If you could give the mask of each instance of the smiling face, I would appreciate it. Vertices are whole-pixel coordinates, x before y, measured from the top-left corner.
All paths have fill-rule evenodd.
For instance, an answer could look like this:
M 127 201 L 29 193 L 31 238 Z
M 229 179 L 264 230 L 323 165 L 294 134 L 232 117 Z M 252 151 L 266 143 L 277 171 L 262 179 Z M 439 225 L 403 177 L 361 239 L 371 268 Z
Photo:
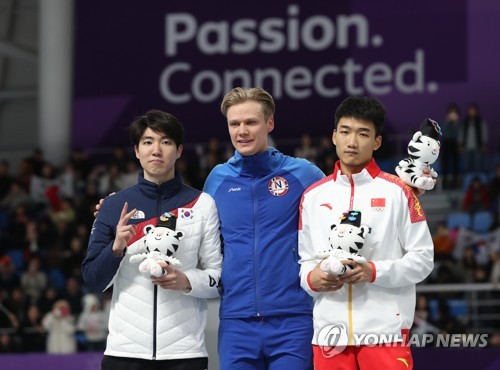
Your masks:
M 174 141 L 162 133 L 157 132 L 147 127 L 140 139 L 139 144 L 134 147 L 136 156 L 144 170 L 144 178 L 149 181 L 160 184 L 172 179 L 175 175 L 175 163 L 182 153 L 182 145 L 176 146 Z
M 227 117 L 229 133 L 234 148 L 243 156 L 251 156 L 266 151 L 268 147 L 268 134 L 274 129 L 274 121 L 273 117 L 266 119 L 263 112 L 260 104 L 255 101 L 249 100 L 242 103 L 231 106 L 227 112 Z
M 332 139 L 336 147 L 336 151 L 340 161 L 340 167 L 343 174 L 349 175 L 360 172 L 370 161 L 372 157 L 373 151 L 378 149 L 381 145 L 382 139 L 381 135 L 376 136 L 375 129 L 375 125 L 371 122 L 357 119 L 350 117 L 342 117 L 338 123 L 337 128 L 334 130 Z

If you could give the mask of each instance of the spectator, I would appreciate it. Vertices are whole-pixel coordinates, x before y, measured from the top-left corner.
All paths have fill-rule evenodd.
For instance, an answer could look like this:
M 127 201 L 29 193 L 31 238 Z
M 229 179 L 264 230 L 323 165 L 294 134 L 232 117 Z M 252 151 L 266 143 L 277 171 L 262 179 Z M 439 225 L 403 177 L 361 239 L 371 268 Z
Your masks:
M 31 155 L 26 158 L 26 159 L 30 166 L 33 172 L 32 173 L 37 176 L 43 176 L 44 169 L 43 168 L 46 163 L 47 163 L 45 159 L 43 150 L 39 148 L 35 148 L 31 154 Z
M 70 306 L 68 302 L 64 300 L 59 300 L 54 303 L 53 309 L 42 318 L 42 325 L 48 333 L 46 347 L 47 353 L 52 354 L 64 354 L 75 353 L 77 348 L 75 333 L 76 329 Z
M 119 179 L 117 184 L 119 188 L 120 189 L 124 189 L 133 185 L 137 183 L 137 178 L 140 171 L 139 167 L 136 160 L 131 159 L 127 162 L 126 167 L 126 172 L 122 173 Z
M 76 207 L 77 221 L 78 223 L 82 223 L 86 225 L 92 225 L 94 218 L 93 214 L 95 209 L 95 204 L 99 202 L 100 197 L 98 191 L 98 187 L 94 181 L 88 181 L 85 186 L 83 195 L 82 196 Z
M 65 300 L 70 306 L 72 312 L 76 314 L 80 313 L 82 310 L 82 303 L 83 293 L 81 284 L 79 279 L 75 277 L 68 277 L 66 280 L 66 284 L 65 288 L 61 293 L 61 298 Z
M 76 218 L 76 212 L 74 208 L 73 203 L 70 198 L 62 198 L 57 201 L 57 205 L 54 205 L 48 208 L 48 214 L 52 222 L 56 227 L 57 230 L 60 235 L 65 235 L 68 228 L 72 225 Z
M 460 275 L 465 283 L 470 283 L 474 282 L 475 272 L 478 265 L 475 254 L 474 248 L 471 246 L 467 246 L 464 250 L 462 259 L 459 261 L 458 266 L 461 272 Z
M 464 169 L 465 173 L 470 173 L 484 171 L 486 170 L 484 163 L 486 159 L 485 154 L 487 148 L 488 128 L 487 124 L 480 115 L 478 106 L 471 102 L 467 107 L 466 114 L 463 123 L 459 132 L 459 144 L 463 157 Z
M 27 158 L 25 158 L 19 162 L 18 167 L 17 175 L 16 175 L 15 179 L 22 187 L 28 194 L 30 190 L 30 188 L 31 181 L 33 174 L 33 168 L 30 162 Z
M 67 161 L 61 172 L 57 175 L 58 181 L 59 191 L 59 195 L 61 198 L 74 199 L 76 195 L 76 180 L 77 182 L 75 170 L 71 162 Z
M 320 139 L 320 142 L 315 161 L 317 165 L 324 173 L 328 175 L 332 173 L 334 168 L 335 163 L 338 157 L 335 151 L 335 148 L 330 137 L 326 136 L 322 136 Z
M 10 295 L 5 295 L 0 303 L 0 328 L 3 331 L 11 334 L 16 332 L 19 327 L 19 321 L 15 314 L 11 311 L 7 305 L 12 305 L 12 302 L 10 300 Z
M 13 178 L 10 173 L 10 166 L 8 161 L 4 160 L 0 160 L 0 203 L 1 203 L 4 197 L 8 194 L 10 190 L 11 184 L 13 182 Z
M 99 185 L 98 186 L 98 191 L 101 196 L 105 196 L 111 193 L 116 192 L 122 189 L 122 177 L 124 172 L 122 172 L 118 164 L 113 162 L 109 166 L 105 172 L 100 177 L 98 181 Z
M 59 297 L 59 293 L 56 288 L 52 285 L 48 285 L 50 286 L 47 286 L 42 295 L 38 303 L 38 306 L 42 315 L 44 315 L 49 312 L 52 308 L 55 302 L 60 299 Z
M 490 281 L 494 284 L 496 288 L 500 282 L 500 251 L 493 251 L 491 255 L 492 268 L 491 269 Z
M 48 280 L 47 274 L 41 270 L 41 262 L 38 256 L 33 256 L 28 262 L 28 266 L 26 271 L 21 274 L 21 286 L 26 294 L 28 299 L 31 303 L 35 303 L 39 300 L 42 295 L 44 290 L 47 286 Z
M 91 164 L 88 157 L 88 153 L 80 148 L 76 148 L 70 153 L 70 157 L 69 161 L 72 165 L 75 172 L 75 183 L 78 189 L 83 188 L 83 183 L 87 182 L 89 176 L 91 171 Z
M 19 285 L 20 281 L 16 267 L 9 256 L 2 256 L 0 259 L 0 287 L 7 290 L 9 293 L 14 287 Z
M 75 234 L 70 240 L 70 244 L 68 249 L 63 251 L 61 268 L 64 273 L 65 277 L 81 277 L 81 265 L 83 260 L 85 256 L 86 248 L 86 242 L 80 237 Z
M 37 224 L 35 221 L 29 221 L 26 225 L 26 234 L 25 239 L 27 246 L 27 250 L 28 250 L 30 254 L 37 254 L 40 250 L 38 233 Z
M 44 163 L 42 167 L 40 175 L 33 174 L 31 178 L 30 189 L 30 195 L 36 205 L 38 210 L 42 212 L 49 203 L 49 199 L 47 196 L 47 191 L 51 192 L 58 191 L 59 187 L 59 181 L 56 175 L 56 171 L 53 165 L 49 163 Z
M 444 299 L 439 301 L 437 314 L 437 318 L 435 322 L 435 326 L 442 330 L 444 333 L 451 334 L 461 334 L 465 332 L 465 328 L 463 324 L 458 321 L 456 317 L 451 314 L 450 309 L 449 303 Z
M 27 226 L 31 220 L 31 218 L 27 211 L 26 207 L 22 205 L 17 205 L 14 210 L 13 214 L 8 225 L 6 233 L 10 244 L 10 248 L 23 250 L 26 245 L 26 238 Z
M 20 330 L 21 334 L 22 352 L 41 352 L 45 351 L 46 343 L 46 332 L 42 324 L 42 316 L 37 304 L 31 304 L 28 308 L 25 316 L 21 324 Z
M 85 349 L 88 351 L 104 351 L 106 344 L 106 340 L 108 332 L 107 327 L 107 321 L 108 317 L 105 311 L 101 308 L 101 304 L 98 298 L 95 294 L 86 294 L 83 298 L 83 310 L 79 317 L 77 326 L 78 330 L 82 331 L 85 337 Z
M 0 334 L 0 353 L 11 353 L 18 352 L 20 348 L 20 346 L 15 337 L 11 333 L 3 331 L 1 331 Z
M 198 182 L 202 184 L 212 169 L 217 165 L 226 161 L 227 160 L 226 149 L 220 142 L 217 137 L 210 137 L 206 145 L 199 145 L 196 149 L 197 154 L 198 158 L 199 171 L 199 177 L 200 177 Z
M 454 242 L 450 235 L 449 231 L 446 226 L 444 222 L 437 223 L 435 234 L 434 232 L 433 238 L 435 258 L 436 261 L 450 259 L 452 259 L 452 254 L 454 246 Z
M 108 163 L 108 167 L 112 167 L 116 165 L 118 168 L 118 173 L 122 173 L 126 172 L 126 165 L 131 157 L 128 154 L 124 146 L 117 146 L 113 148 L 113 151 Z M 109 193 L 105 193 L 106 195 Z
M 6 305 L 8 309 L 15 317 L 15 326 L 17 330 L 20 324 L 24 319 L 27 306 L 28 306 L 29 302 L 27 295 L 21 287 L 17 286 L 11 292 L 10 298 Z
M 410 332 L 413 334 L 421 335 L 431 333 L 439 333 L 439 329 L 435 327 L 432 323 L 432 317 L 427 298 L 424 294 L 418 294 L 416 300 L 416 304 L 415 317 L 413 325 Z
M 318 153 L 317 148 L 313 145 L 311 136 L 307 133 L 303 133 L 300 139 L 300 145 L 295 149 L 294 153 L 295 157 L 302 158 L 306 159 L 312 162 L 316 160 Z
M 500 164 L 496 164 L 494 175 L 488 184 L 489 188 L 489 193 L 490 199 L 492 203 L 492 209 L 496 216 L 496 217 L 498 223 L 498 216 L 500 209 Z
M 458 106 L 454 103 L 453 103 L 448 106 L 445 119 L 442 125 L 442 144 L 440 152 L 440 159 L 442 167 L 443 188 L 454 188 L 458 186 L 459 162 L 458 136 L 460 121 L 460 114 Z
M 462 208 L 463 210 L 472 214 L 479 211 L 490 210 L 491 208 L 491 204 L 488 187 L 483 183 L 479 177 L 474 177 L 471 182 L 464 196 L 463 204 Z
M 30 196 L 21 185 L 17 179 L 11 182 L 9 190 L 5 197 L 1 200 L 0 204 L 0 208 L 2 208 L 10 214 L 14 213 L 17 206 L 22 206 L 26 208 L 24 209 L 29 209 L 33 207 L 34 203 Z

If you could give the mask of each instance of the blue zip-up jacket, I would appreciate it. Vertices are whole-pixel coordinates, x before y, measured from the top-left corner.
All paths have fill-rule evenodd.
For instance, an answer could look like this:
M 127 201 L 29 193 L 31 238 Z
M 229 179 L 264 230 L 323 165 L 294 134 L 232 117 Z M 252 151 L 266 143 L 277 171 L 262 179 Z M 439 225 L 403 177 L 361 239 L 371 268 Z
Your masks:
M 236 151 L 234 156 L 225 163 L 215 167 L 207 178 L 204 190 L 215 199 L 219 213 L 223 240 L 222 295 L 220 307 L 220 318 L 236 318 L 290 314 L 312 314 L 312 300 L 300 286 L 298 256 L 298 226 L 299 204 L 303 192 L 308 186 L 324 177 L 323 173 L 309 161 L 288 156 L 271 147 L 265 152 L 245 157 Z

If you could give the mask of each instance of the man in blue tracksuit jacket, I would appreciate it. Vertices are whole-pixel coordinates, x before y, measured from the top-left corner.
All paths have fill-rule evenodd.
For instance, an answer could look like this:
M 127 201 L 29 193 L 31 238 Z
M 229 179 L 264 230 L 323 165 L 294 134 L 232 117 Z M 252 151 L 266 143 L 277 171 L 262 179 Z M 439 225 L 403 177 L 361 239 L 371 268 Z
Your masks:
M 280 369 L 295 370 L 312 369 L 312 355 L 310 345 L 313 333 L 312 322 L 312 300 L 300 286 L 297 244 L 299 204 L 303 191 L 310 185 L 325 176 L 318 168 L 308 161 L 287 156 L 268 146 L 268 135 L 274 127 L 274 103 L 272 97 L 261 88 L 235 88 L 224 97 L 221 108 L 222 112 L 227 118 L 230 137 L 236 151 L 234 156 L 225 163 L 214 168 L 206 180 L 204 190 L 215 199 L 219 213 L 223 240 L 222 296 L 220 310 L 219 341 L 220 370 L 247 369 Z

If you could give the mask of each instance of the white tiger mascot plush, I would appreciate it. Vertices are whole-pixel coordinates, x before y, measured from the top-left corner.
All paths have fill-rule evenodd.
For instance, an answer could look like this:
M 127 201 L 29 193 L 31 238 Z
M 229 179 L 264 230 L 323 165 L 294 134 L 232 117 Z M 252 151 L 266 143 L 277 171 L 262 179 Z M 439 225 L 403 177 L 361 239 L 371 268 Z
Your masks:
M 345 265 L 339 261 L 346 260 L 353 260 L 359 263 L 367 263 L 366 259 L 359 253 L 364 244 L 365 237 L 371 230 L 368 226 L 360 225 L 361 217 L 361 212 L 352 210 L 343 213 L 340 219 L 341 221 L 339 225 L 335 224 L 331 225 L 329 239 L 330 249 L 316 253 L 315 257 L 322 260 L 320 263 L 320 269 L 330 274 L 340 275 L 347 271 L 347 266 L 353 268 L 349 265 Z
M 406 183 L 411 186 L 424 190 L 430 190 L 434 188 L 435 180 L 439 174 L 429 165 L 435 162 L 438 158 L 440 150 L 440 143 L 439 138 L 442 133 L 439 124 L 433 120 L 427 117 L 422 123 L 419 131 L 415 132 L 408 146 L 408 152 L 409 156 L 400 161 L 395 170 L 399 177 Z M 423 172 L 425 168 L 429 169 L 431 177 L 422 176 Z
M 166 213 L 160 217 L 159 221 L 157 226 L 152 225 L 147 225 L 143 228 L 145 236 L 129 247 L 127 249 L 127 254 L 133 254 L 130 258 L 130 263 L 136 263 L 141 262 L 138 267 L 140 274 L 149 279 L 151 275 L 158 277 L 167 273 L 158 262 L 162 261 L 176 268 L 182 267 L 182 263 L 174 256 L 178 249 L 180 241 L 184 235 L 183 231 L 175 230 L 176 220 L 175 216 Z

